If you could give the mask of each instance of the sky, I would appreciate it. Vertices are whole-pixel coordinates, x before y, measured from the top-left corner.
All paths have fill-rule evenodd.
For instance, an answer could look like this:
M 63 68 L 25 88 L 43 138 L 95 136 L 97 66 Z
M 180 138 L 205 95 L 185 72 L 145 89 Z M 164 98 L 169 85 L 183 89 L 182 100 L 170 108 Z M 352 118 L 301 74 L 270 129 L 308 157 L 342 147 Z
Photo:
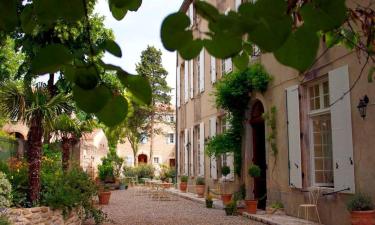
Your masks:
M 114 33 L 116 42 L 120 45 L 123 54 L 122 58 L 118 58 L 107 53 L 105 54 L 104 61 L 121 67 L 125 70 L 131 73 L 135 73 L 135 66 L 140 60 L 141 52 L 146 49 L 148 45 L 154 46 L 162 51 L 162 60 L 164 68 L 169 72 L 167 79 L 169 86 L 175 89 L 176 74 L 176 53 L 165 50 L 161 42 L 160 35 L 160 29 L 163 19 L 169 14 L 177 11 L 182 4 L 182 0 L 144 0 L 140 9 L 136 12 L 128 12 L 124 19 L 120 21 L 114 20 L 108 7 L 108 2 L 104 0 L 99 0 L 95 11 L 99 14 L 105 16 L 105 26 L 112 29 Z M 175 97 L 174 96 L 171 103 L 175 103 Z M 175 91 L 173 91 L 173 96 L 175 95 Z

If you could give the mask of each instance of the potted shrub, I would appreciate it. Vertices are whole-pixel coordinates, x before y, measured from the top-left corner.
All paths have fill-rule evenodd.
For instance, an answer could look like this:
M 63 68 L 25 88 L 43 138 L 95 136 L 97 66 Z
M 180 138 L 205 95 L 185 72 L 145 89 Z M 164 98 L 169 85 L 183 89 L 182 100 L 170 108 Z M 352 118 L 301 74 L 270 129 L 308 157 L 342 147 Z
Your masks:
M 211 194 L 208 194 L 205 200 L 206 206 L 208 208 L 212 208 L 213 206 L 213 198 Z
M 182 177 L 181 175 L 180 181 L 181 179 L 180 186 L 180 191 L 185 192 L 186 192 L 187 188 L 187 186 L 188 176 L 183 175 Z
M 235 215 L 237 211 L 237 202 L 233 200 L 231 201 L 226 205 L 224 209 L 226 213 L 227 216 Z
M 109 191 L 109 186 L 106 185 L 102 188 L 104 189 L 99 190 L 99 195 L 98 193 L 99 200 L 99 204 L 102 205 L 108 205 L 109 203 L 110 198 L 111 194 L 110 189 Z
M 109 163 L 102 162 L 104 163 L 98 166 L 99 179 L 103 182 L 106 183 L 114 183 L 115 181 L 113 166 Z
M 252 199 L 247 199 L 246 201 L 245 199 L 246 208 L 247 212 L 251 214 L 256 214 L 257 208 L 258 200 Z M 261 174 L 261 172 L 260 167 L 254 164 L 249 167 L 248 172 L 249 176 L 253 178 L 259 177 Z
M 205 181 L 203 177 L 197 177 L 196 180 L 196 192 L 199 198 L 203 198 L 204 197 L 205 189 Z
M 223 166 L 221 170 L 222 176 L 224 177 L 223 182 L 223 192 L 221 194 L 221 198 L 223 202 L 224 206 L 225 205 L 229 204 L 232 198 L 232 194 L 229 194 L 225 192 L 226 178 L 227 175 L 230 174 L 230 167 L 226 166 Z
M 358 193 L 353 196 L 351 200 L 347 203 L 347 207 L 351 214 L 351 221 L 352 225 L 375 225 L 375 214 L 374 205 L 372 201 L 371 197 L 364 194 Z

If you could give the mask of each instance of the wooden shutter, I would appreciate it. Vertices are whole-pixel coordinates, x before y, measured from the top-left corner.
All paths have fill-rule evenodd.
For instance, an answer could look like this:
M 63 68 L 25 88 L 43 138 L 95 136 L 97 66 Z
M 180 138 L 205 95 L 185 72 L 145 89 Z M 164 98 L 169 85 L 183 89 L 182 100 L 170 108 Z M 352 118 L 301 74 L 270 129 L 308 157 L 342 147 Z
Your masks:
M 178 107 L 180 107 L 180 90 L 181 92 L 180 87 L 180 72 L 181 74 L 180 68 L 180 64 L 178 67 L 177 65 L 176 77 L 177 81 L 176 84 L 177 82 L 176 86 L 177 84 L 176 90 L 177 106 Z
M 234 153 L 226 153 L 226 161 L 227 165 L 230 169 L 230 174 L 227 175 L 226 179 L 232 181 L 234 180 Z
M 193 176 L 194 176 L 194 147 L 195 147 L 194 144 L 194 127 L 191 127 L 190 132 L 190 145 L 189 149 L 190 155 L 189 153 L 190 159 L 190 165 L 189 163 L 190 175 Z
M 211 66 L 210 72 L 211 76 L 211 82 L 214 83 L 216 82 L 216 58 L 212 56 L 210 58 L 211 60 L 211 64 L 210 62 Z
M 199 156 L 200 154 L 199 161 L 199 176 L 204 176 L 205 166 L 204 162 L 205 156 L 204 152 L 205 146 L 205 140 L 204 142 L 205 135 L 204 122 L 200 123 L 200 133 L 199 131 L 200 137 L 200 143 Z
M 205 89 L 205 58 L 204 49 L 202 49 L 201 53 L 200 51 L 199 64 L 200 69 L 199 72 L 199 80 L 200 82 L 199 81 L 200 86 L 199 88 L 200 92 L 203 92 Z
M 340 191 L 347 188 L 351 189 L 345 193 L 355 193 L 354 163 L 353 152 L 352 127 L 351 114 L 351 108 L 350 95 L 348 94 L 341 100 L 334 104 L 331 108 L 332 145 L 334 174 L 334 187 L 335 191 Z M 331 103 L 341 98 L 345 91 L 349 91 L 349 76 L 348 67 L 347 65 L 329 72 L 329 85 L 330 101 Z
M 189 11 L 188 14 L 190 19 L 191 25 L 192 27 L 194 23 L 194 7 L 192 2 L 189 7 Z
M 300 119 L 299 102 L 299 98 L 298 85 L 290 87 L 286 90 L 287 119 L 288 137 L 289 161 L 289 183 L 291 187 L 302 188 L 302 182 L 301 153 L 300 130 Z
M 188 165 L 189 161 L 188 148 L 187 144 L 188 142 L 188 129 L 185 129 L 184 134 L 184 174 L 187 175 L 188 175 Z
M 217 163 L 216 156 L 211 156 L 210 162 L 210 166 L 211 178 L 213 179 L 217 179 Z M 212 117 L 210 120 L 210 137 L 212 137 L 216 136 L 216 117 Z
M 188 61 L 185 61 L 184 64 L 184 101 L 185 103 L 188 102 L 188 95 L 189 97 L 188 88 L 188 82 L 189 84 L 188 79 L 189 69 L 189 65 Z
M 194 98 L 194 62 L 195 61 L 191 60 L 189 62 L 190 67 L 189 71 L 190 83 L 190 97 L 191 99 Z

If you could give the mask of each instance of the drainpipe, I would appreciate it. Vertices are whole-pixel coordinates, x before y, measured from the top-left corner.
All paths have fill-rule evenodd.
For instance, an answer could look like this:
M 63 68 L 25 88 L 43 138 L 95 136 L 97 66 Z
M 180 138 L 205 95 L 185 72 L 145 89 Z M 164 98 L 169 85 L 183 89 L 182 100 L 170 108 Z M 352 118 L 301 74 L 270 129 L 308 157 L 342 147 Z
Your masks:
M 176 86 L 175 91 L 176 89 L 175 98 L 175 116 L 176 120 L 175 125 L 175 168 L 176 172 L 175 173 L 176 175 L 175 180 L 177 185 L 177 182 L 178 172 L 179 164 L 179 155 L 178 150 L 179 138 L 178 125 L 179 121 L 178 110 L 178 105 L 177 92 L 179 89 L 177 88 L 179 84 L 177 84 L 177 78 L 178 60 L 178 53 L 176 53 Z

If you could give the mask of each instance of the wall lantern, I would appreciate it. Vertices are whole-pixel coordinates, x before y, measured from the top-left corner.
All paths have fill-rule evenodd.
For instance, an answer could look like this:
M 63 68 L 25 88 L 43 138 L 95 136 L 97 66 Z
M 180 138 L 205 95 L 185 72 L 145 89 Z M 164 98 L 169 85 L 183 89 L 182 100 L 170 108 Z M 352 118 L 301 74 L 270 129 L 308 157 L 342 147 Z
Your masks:
M 365 119 L 366 115 L 366 111 L 369 101 L 369 99 L 367 95 L 365 95 L 362 99 L 361 98 L 357 107 L 359 111 L 360 115 L 363 118 L 361 119 Z

